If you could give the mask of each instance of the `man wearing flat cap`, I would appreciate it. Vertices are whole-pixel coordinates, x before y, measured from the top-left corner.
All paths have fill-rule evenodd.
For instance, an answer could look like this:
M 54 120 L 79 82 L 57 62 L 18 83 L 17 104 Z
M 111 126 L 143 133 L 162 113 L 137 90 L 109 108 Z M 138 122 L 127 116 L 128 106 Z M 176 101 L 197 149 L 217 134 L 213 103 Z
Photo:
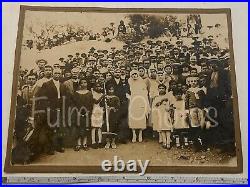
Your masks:
M 37 75 L 41 72 L 39 71 L 44 71 L 45 64 L 46 66 L 48 62 L 47 61 L 43 59 L 40 59 L 36 61 L 37 66 L 34 70 L 34 74 L 35 72 Z
M 78 68 L 73 68 L 71 71 L 72 76 L 71 79 L 68 80 L 64 82 L 64 84 L 70 94 L 73 94 L 76 90 L 77 89 L 78 77 L 80 69 Z
M 68 56 L 68 60 L 67 58 L 66 63 L 71 63 L 73 60 L 73 55 L 69 54 Z
M 95 67 L 97 62 L 97 59 L 95 57 L 91 56 L 88 58 L 88 63 L 91 67 Z
M 181 73 L 180 75 L 181 69 L 181 64 L 177 62 L 176 62 L 172 64 L 172 75 L 171 76 L 174 81 L 178 82 L 180 78 Z
M 34 95 L 34 91 L 33 91 L 35 86 L 36 80 L 37 82 L 37 77 L 38 77 L 36 73 L 35 73 L 31 70 L 29 74 L 27 76 L 27 81 L 25 85 L 21 87 L 22 94 L 21 94 L 25 102 L 25 104 L 27 104 L 30 108 L 32 105 L 32 99 Z
M 198 74 L 199 79 L 199 83 L 197 84 L 199 84 L 199 88 L 200 88 L 205 92 L 203 93 L 207 94 L 207 89 L 209 84 L 208 83 L 208 76 L 205 74 L 201 72 L 201 73 Z
M 62 65 L 66 64 L 65 63 L 64 58 L 62 57 L 59 58 L 59 63 Z
M 174 47 L 171 54 L 171 58 L 178 62 L 179 61 L 179 57 L 180 51 L 176 46 L 175 49 Z
M 179 38 L 176 42 L 177 48 L 181 50 L 182 49 L 183 41 L 180 39 Z
M 38 97 L 40 95 L 39 92 L 44 83 L 45 83 L 51 80 L 52 79 L 53 67 L 49 65 L 45 65 L 44 70 L 44 77 L 41 79 L 37 80 L 37 81 L 34 86 L 33 95 Z
M 197 62 L 197 56 L 194 56 L 194 55 L 190 57 L 190 67 L 193 68 L 197 69 L 197 72 L 200 73 L 201 71 L 201 67 L 197 64 L 198 60 Z
M 83 62 L 83 60 L 81 56 L 80 57 L 80 53 L 77 52 L 75 56 L 75 60 L 80 66 Z
M 191 69 L 189 65 L 186 63 L 185 63 L 181 65 L 181 74 L 179 78 L 179 82 L 183 83 L 181 84 L 186 84 L 186 79 L 189 75 L 190 77 L 190 69 Z

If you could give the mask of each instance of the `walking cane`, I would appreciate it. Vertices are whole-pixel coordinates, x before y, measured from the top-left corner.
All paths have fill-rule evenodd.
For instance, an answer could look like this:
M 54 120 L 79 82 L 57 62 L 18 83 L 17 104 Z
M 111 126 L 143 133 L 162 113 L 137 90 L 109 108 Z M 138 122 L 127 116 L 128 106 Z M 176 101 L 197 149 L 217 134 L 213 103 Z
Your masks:
M 104 91 L 105 97 L 104 98 L 105 106 L 105 110 L 106 124 L 106 132 L 102 132 L 102 134 L 111 135 L 115 135 L 115 136 L 118 134 L 110 132 L 109 119 L 109 114 L 107 101 L 106 94 L 107 94 L 106 87 L 106 83 L 104 82 L 103 86 L 104 84 Z

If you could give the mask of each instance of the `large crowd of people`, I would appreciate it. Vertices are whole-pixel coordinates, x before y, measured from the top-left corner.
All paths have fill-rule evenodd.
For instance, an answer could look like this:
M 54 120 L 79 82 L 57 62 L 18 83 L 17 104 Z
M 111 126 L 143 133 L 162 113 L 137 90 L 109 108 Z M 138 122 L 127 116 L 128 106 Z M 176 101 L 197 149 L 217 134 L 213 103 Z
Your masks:
M 40 51 L 46 49 L 50 49 L 56 46 L 59 46 L 67 44 L 72 42 L 76 42 L 90 40 L 104 41 L 108 42 L 112 40 L 112 39 L 115 35 L 115 28 L 111 22 L 110 26 L 104 27 L 102 32 L 98 32 L 94 33 L 94 32 L 90 30 L 86 30 L 82 27 L 76 27 L 70 26 L 72 27 L 61 26 L 59 27 L 63 27 L 67 28 L 60 32 L 47 28 L 48 29 L 44 29 L 47 30 L 46 32 L 43 30 L 40 34 L 34 33 L 32 33 L 30 38 L 26 39 L 24 45 L 25 46 L 30 49 L 34 48 Z
M 107 26 L 102 28 L 102 32 L 94 32 L 90 30 L 85 30 L 84 27 L 64 26 L 61 25 L 57 26 L 51 26 L 47 28 L 43 28 L 40 34 L 32 32 L 32 38 L 28 38 L 25 42 L 25 46 L 30 49 L 35 48 L 40 51 L 44 49 L 50 49 L 54 47 L 66 44 L 70 42 L 75 42 L 87 40 L 92 40 L 110 42 L 113 38 L 119 39 L 123 41 L 126 36 L 131 38 L 131 34 L 135 34 L 137 38 L 138 35 L 149 36 L 151 32 L 148 24 L 139 23 L 134 25 L 130 23 L 126 25 L 122 19 L 119 24 L 120 25 L 116 25 L 112 22 Z M 164 30 L 161 35 L 169 37 L 191 37 L 196 34 L 201 34 L 202 25 L 200 15 L 188 15 L 185 24 L 183 24 L 178 21 L 173 22 L 168 24 L 168 26 L 164 28 Z M 65 27 L 64 31 L 58 32 L 54 27 Z
M 122 49 L 113 48 L 109 49 L 97 50 L 92 46 L 87 53 L 77 52 L 63 56 L 54 64 L 43 59 L 36 60 L 37 68 L 30 71 L 24 71 L 20 68 L 18 87 L 15 130 L 15 147 L 26 145 L 31 155 L 39 155 L 43 153 L 52 154 L 59 152 L 64 152 L 66 147 L 70 147 L 77 151 L 90 149 L 119 148 L 119 144 L 128 144 L 136 142 L 144 142 L 144 139 L 152 139 L 158 142 L 165 149 L 169 149 L 173 146 L 180 147 L 193 147 L 195 151 L 206 150 L 210 147 L 217 147 L 225 151 L 231 151 L 234 147 L 234 129 L 231 86 L 230 79 L 230 57 L 228 49 L 223 49 L 213 40 L 213 36 L 202 38 L 197 35 L 193 35 L 191 45 L 184 45 L 185 37 L 177 37 L 177 42 L 169 41 L 167 37 L 163 40 L 141 42 L 124 44 Z M 36 112 L 42 110 L 46 112 Z

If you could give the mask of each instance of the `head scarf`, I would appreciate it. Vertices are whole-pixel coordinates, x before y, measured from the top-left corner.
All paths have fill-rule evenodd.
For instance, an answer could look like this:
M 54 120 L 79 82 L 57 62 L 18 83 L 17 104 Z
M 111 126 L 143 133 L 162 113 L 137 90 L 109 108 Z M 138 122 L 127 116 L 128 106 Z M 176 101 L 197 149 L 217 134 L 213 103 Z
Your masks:
M 133 74 L 137 74 L 139 79 L 140 75 L 139 77 L 139 71 L 137 70 L 133 70 L 130 72 L 130 76 L 131 78 Z

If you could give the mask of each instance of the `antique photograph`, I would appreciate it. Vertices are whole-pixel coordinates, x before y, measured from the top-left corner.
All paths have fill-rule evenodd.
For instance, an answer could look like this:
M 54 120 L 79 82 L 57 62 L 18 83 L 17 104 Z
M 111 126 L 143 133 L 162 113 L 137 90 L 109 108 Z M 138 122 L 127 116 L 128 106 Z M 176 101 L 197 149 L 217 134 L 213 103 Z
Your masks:
M 8 140 L 5 172 L 39 172 L 111 173 L 138 173 L 142 175 L 150 173 L 242 173 L 242 159 L 239 118 L 232 35 L 231 16 L 230 9 L 137 9 L 21 6 L 18 27 Z

